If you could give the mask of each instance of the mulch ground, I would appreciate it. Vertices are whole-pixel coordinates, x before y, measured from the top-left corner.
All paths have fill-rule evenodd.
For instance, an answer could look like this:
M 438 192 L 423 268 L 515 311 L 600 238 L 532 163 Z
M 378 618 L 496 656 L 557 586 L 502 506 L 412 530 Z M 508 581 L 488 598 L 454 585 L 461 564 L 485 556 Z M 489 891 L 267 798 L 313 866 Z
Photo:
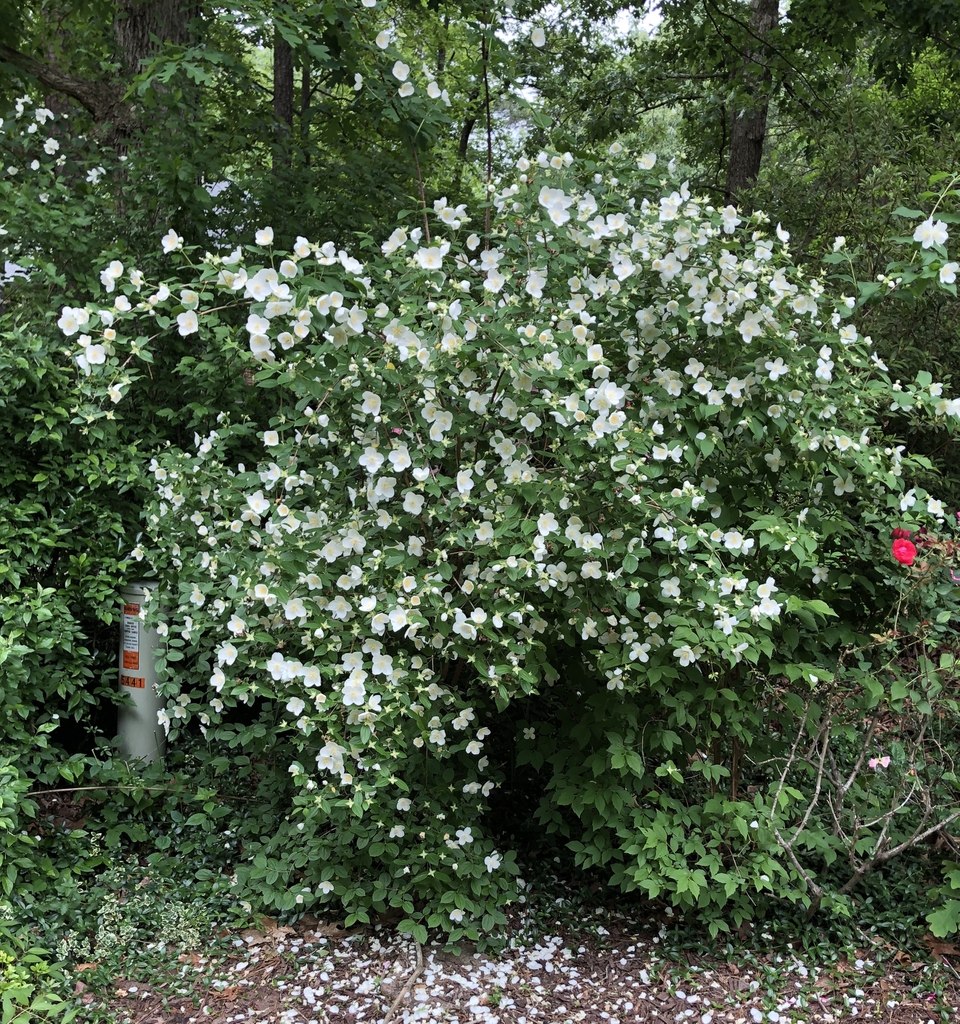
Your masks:
M 108 987 L 89 987 L 78 972 L 77 996 L 89 1009 L 110 1008 L 118 1024 L 360 1024 L 576 1024 L 627 1024 L 632 1021 L 665 1024 L 833 1024 L 857 1020 L 909 1024 L 960 1020 L 960 948 L 930 939 L 929 955 L 916 958 L 880 947 L 852 949 L 841 959 L 819 964 L 789 948 L 762 956 L 731 953 L 726 958 L 704 957 L 696 949 L 663 951 L 663 934 L 609 922 L 573 933 L 523 940 L 522 931 L 497 955 L 464 948 L 456 955 L 436 946 L 423 947 L 384 928 L 348 932 L 308 917 L 295 930 L 268 921 L 233 938 L 228 953 L 183 953 L 159 973 L 156 967 L 111 980 Z

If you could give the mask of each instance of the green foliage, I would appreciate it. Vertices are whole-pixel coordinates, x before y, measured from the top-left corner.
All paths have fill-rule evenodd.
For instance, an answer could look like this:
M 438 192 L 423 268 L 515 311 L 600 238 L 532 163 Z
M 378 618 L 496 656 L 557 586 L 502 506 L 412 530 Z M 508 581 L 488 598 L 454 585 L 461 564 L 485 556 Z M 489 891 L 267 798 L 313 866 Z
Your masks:
M 835 83 L 831 101 L 832 117 L 798 127 L 793 120 L 774 133 L 752 201 L 764 208 L 776 208 L 796 240 L 797 261 L 819 265 L 822 253 L 837 245 L 839 250 L 828 258 L 846 286 L 867 300 L 858 318 L 863 331 L 873 337 L 880 357 L 900 375 L 911 378 L 928 371 L 939 379 L 958 379 L 957 304 L 953 286 L 929 287 L 945 259 L 933 250 L 904 251 L 916 225 L 932 209 L 949 223 L 959 210 L 951 176 L 935 172 L 956 166 L 960 155 L 953 134 L 917 119 L 917 101 L 910 90 L 898 95 L 869 78 L 859 65 Z M 908 423 L 894 410 L 896 429 L 912 451 L 929 456 L 937 470 L 917 477 L 955 505 L 960 497 L 960 487 L 951 460 L 943 458 L 952 443 L 934 424 Z M 890 282 L 902 278 L 902 285 L 893 290 Z
M 136 506 L 122 493 L 139 479 L 135 445 L 123 445 L 112 428 L 71 426 L 70 396 L 72 375 L 59 351 L 35 331 L 21 326 L 8 314 L 0 350 L 0 364 L 6 383 L 0 411 L 9 445 L 0 467 L 0 706 L 3 712 L 0 734 L 22 751 L 22 768 L 38 773 L 50 762 L 49 735 L 67 720 L 83 730 L 94 728 L 115 682 L 101 682 L 102 672 L 115 661 L 108 629 L 117 618 L 116 587 L 126 568 L 127 533 L 136 522 Z
M 941 938 L 956 934 L 960 929 L 960 865 L 954 862 L 948 862 L 943 866 L 944 882 L 937 893 L 941 898 L 939 906 L 928 914 L 926 919 L 934 936 Z
M 578 867 L 603 870 L 614 887 L 652 899 L 663 898 L 682 911 L 704 922 L 712 934 L 734 930 L 758 916 L 769 896 L 796 903 L 806 896 L 801 876 L 784 859 L 768 824 L 772 809 L 768 797 L 739 776 L 743 750 L 754 763 L 778 755 L 781 745 L 767 738 L 775 716 L 753 702 L 764 695 L 744 689 L 743 679 L 679 690 L 674 694 L 660 692 L 644 703 L 628 700 L 614 690 L 595 693 L 584 702 L 584 690 L 563 693 L 560 718 L 538 722 L 534 738 L 521 744 L 518 760 L 544 768 L 548 779 L 539 815 L 547 830 L 567 837 Z M 576 685 L 591 689 L 588 677 L 580 675 Z M 696 738 L 704 750 L 692 749 Z
M 0 1023 L 5 1024 L 45 1024 L 56 1021 L 65 1024 L 78 1018 L 79 1008 L 70 1006 L 61 993 L 66 992 L 66 980 L 61 972 L 49 962 L 49 952 L 33 944 L 29 936 L 20 931 L 11 931 L 4 922 L 0 922 Z
M 955 435 L 956 266 L 934 234 L 958 223 L 956 179 L 929 175 L 954 163 L 950 24 L 897 5 L 800 3 L 763 43 L 766 79 L 741 73 L 754 41 L 740 3 L 670 0 L 659 34 L 618 36 L 608 3 L 555 11 L 521 3 L 508 39 L 489 10 L 240 4 L 155 38 L 136 64 L 98 5 L 69 5 L 56 40 L 19 7 L 10 17 L 11 40 L 114 96 L 111 118 L 16 100 L 4 122 L 0 212 L 6 252 L 31 274 L 4 287 L 0 419 L 10 443 L 0 466 L 0 737 L 14 754 L 0 766 L 0 885 L 23 922 L 71 924 L 70 956 L 203 918 L 189 900 L 165 922 L 150 918 L 150 898 L 172 905 L 178 855 L 219 899 L 231 874 L 248 909 L 343 911 L 348 925 L 399 909 L 405 933 L 482 940 L 503 925 L 521 867 L 489 804 L 513 771 L 525 772 L 538 825 L 585 870 L 726 932 L 784 902 L 848 914 L 856 885 L 954 820 L 954 634 L 958 605 L 952 513 L 960 483 L 937 479 Z M 139 570 L 159 575 L 169 761 L 134 776 L 101 744 L 114 730 L 116 583 Z M 715 204 L 671 177 L 685 161 L 698 193 L 718 182 L 732 113 L 768 99 L 777 139 L 752 197 L 792 231 Z M 59 778 L 92 793 L 83 828 L 60 827 L 43 809 Z M 157 887 L 120 905 L 122 852 L 147 861 Z M 288 48 L 296 88 L 289 118 L 272 58 Z M 909 530 L 918 551 L 908 567 L 890 557 L 892 528 Z M 506 169 L 528 140 L 566 150 Z M 930 924 L 950 929 L 955 899 L 950 878 Z M 648 148 L 689 149 L 660 177 Z M 901 32 L 878 42 L 878 18 Z
M 411 934 L 442 926 L 453 941 L 492 930 L 515 891 L 513 858 L 483 832 L 484 799 L 500 780 L 482 752 L 493 723 L 511 703 L 554 710 L 552 719 L 526 713 L 551 738 L 520 758 L 550 772 L 541 818 L 568 838 L 581 866 L 609 869 L 613 883 L 697 912 L 715 932 L 753 917 L 768 896 L 816 906 L 843 898 L 869 869 L 922 836 L 931 795 L 940 820 L 954 800 L 938 774 L 915 769 L 928 747 L 909 743 L 894 755 L 904 769 L 892 788 L 823 774 L 826 763 L 860 780 L 874 732 L 861 726 L 865 709 L 911 701 L 930 722 L 954 711 L 926 673 L 921 690 L 893 676 L 868 637 L 886 627 L 887 610 L 927 590 L 948 621 L 957 605 L 942 562 L 918 564 L 909 587 L 889 568 L 892 525 L 944 531 L 944 504 L 908 481 L 921 462 L 884 435 L 880 419 L 892 401 L 911 420 L 933 419 L 950 431 L 960 408 L 927 373 L 908 386 L 891 378 L 849 318 L 856 305 L 791 266 L 785 231 L 768 237 L 762 213 L 747 222 L 691 196 L 685 184 L 660 199 L 642 175 L 655 158 L 620 156 L 604 167 L 543 155 L 494 196 L 491 239 L 464 238 L 467 210 L 437 206 L 432 239 L 400 227 L 362 263 L 329 243 L 274 250 L 271 228 L 224 260 L 208 256 L 196 267 L 173 231 L 163 241 L 181 275 L 145 286 L 139 270 L 106 269 L 120 295 L 110 310 L 66 306 L 58 323 L 69 338 L 85 327 L 76 355 L 89 399 L 79 417 L 99 423 L 105 398 L 136 401 L 152 346 L 172 331 L 237 359 L 235 324 L 243 323 L 259 386 L 277 403 L 267 431 L 234 410 L 191 450 L 168 449 L 150 463 L 157 489 L 139 551 L 160 573 L 166 592 L 153 616 L 166 637 L 163 723 L 173 736 L 193 719 L 213 747 L 272 760 L 287 812 L 276 832 L 246 846 L 238 884 L 283 912 L 337 901 L 352 922 L 398 907 Z M 939 233 L 918 262 L 932 282 L 945 253 Z M 845 851 L 855 871 L 835 887 L 821 873 Z

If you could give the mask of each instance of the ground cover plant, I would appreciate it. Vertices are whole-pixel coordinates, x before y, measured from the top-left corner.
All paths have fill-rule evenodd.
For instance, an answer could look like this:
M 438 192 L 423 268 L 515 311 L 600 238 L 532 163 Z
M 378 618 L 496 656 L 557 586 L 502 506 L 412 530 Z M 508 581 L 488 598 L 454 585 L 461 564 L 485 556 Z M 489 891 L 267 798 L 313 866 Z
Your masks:
M 521 901 L 509 912 L 509 939 L 501 949 L 479 953 L 469 943 L 454 952 L 437 940 L 419 949 L 387 923 L 350 928 L 308 913 L 287 924 L 262 916 L 233 929 L 220 927 L 222 909 L 201 899 L 186 907 L 183 894 L 157 887 L 148 879 L 158 865 L 146 870 L 130 866 L 108 879 L 114 889 L 98 928 L 103 941 L 94 960 L 77 961 L 70 984 L 79 1018 L 92 1024 L 138 1024 L 171 1017 L 222 1022 L 254 1018 L 278 1024 L 293 1020 L 516 1020 L 542 1013 L 564 1020 L 603 1019 L 602 1012 L 625 1021 L 689 1019 L 813 1022 L 859 1017 L 896 1023 L 954 1019 L 957 1004 L 956 947 L 949 943 L 916 943 L 911 894 L 929 882 L 920 859 L 905 865 L 896 885 L 908 901 L 892 909 L 883 893 L 891 878 L 867 881 L 854 920 L 832 919 L 824 929 L 788 912 L 744 934 L 708 941 L 698 926 L 647 901 L 609 900 L 610 890 L 580 885 L 557 860 L 530 862 Z M 114 912 L 126 893 L 136 894 L 123 922 Z
M 343 907 L 348 925 L 393 908 L 402 911 L 401 930 L 424 940 L 428 926 L 474 941 L 503 923 L 503 908 L 517 897 L 515 859 L 490 830 L 484 813 L 503 773 L 488 753 L 498 742 L 542 775 L 541 820 L 564 837 L 583 867 L 606 867 L 613 885 L 665 899 L 718 932 L 754 918 L 770 900 L 840 906 L 870 869 L 944 830 L 956 815 L 948 736 L 956 710 L 948 689 L 951 654 L 930 660 L 954 613 L 952 511 L 913 481 L 930 466 L 883 433 L 889 411 L 954 427 L 960 402 L 928 374 L 897 381 L 856 326 L 857 303 L 878 287 L 828 279 L 845 261 L 842 238 L 818 278 L 791 265 L 788 233 L 761 214 L 714 207 L 656 165 L 656 156 L 614 149 L 602 164 L 553 153 L 522 161 L 475 211 L 440 200 L 356 253 L 299 238 L 285 246 L 268 225 L 228 252 L 191 250 L 172 228 L 161 239 L 170 270 L 154 279 L 117 259 L 101 269 L 102 297 L 62 309 L 58 325 L 73 345 L 85 401 L 78 414 L 92 424 L 138 400 L 169 336 L 190 339 L 205 367 L 231 366 L 245 353 L 249 388 L 269 392 L 274 412 L 265 430 L 236 401 L 189 445 L 158 450 L 150 467 L 157 488 L 135 556 L 163 585 L 151 617 L 167 640 L 161 660 L 169 737 L 196 728 L 225 766 L 236 754 L 271 763 L 284 820 L 244 846 L 237 887 L 279 912 Z M 908 211 L 910 253 L 879 290 L 953 288 L 946 219 Z M 895 528 L 920 539 L 912 559 L 890 544 Z

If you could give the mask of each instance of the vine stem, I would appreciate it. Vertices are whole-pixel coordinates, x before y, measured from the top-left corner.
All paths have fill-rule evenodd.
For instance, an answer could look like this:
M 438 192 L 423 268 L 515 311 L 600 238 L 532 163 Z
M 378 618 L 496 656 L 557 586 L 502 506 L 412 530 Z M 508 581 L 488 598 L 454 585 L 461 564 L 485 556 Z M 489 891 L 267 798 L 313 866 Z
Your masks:
M 148 787 L 129 785 L 111 785 L 107 786 L 95 786 L 69 787 L 30 791 L 24 794 L 25 797 L 31 797 L 47 795 L 93 791 L 129 791 L 152 792 L 165 792 L 170 791 L 171 787 Z

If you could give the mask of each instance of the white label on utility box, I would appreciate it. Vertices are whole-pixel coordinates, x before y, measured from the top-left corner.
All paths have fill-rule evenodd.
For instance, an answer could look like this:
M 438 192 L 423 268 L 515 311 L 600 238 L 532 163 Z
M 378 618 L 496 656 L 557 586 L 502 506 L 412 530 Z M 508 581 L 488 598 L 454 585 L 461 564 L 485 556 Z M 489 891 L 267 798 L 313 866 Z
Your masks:
M 122 632 L 123 646 L 123 669 L 139 669 L 140 609 L 139 604 L 125 604 L 123 612 L 123 628 Z

